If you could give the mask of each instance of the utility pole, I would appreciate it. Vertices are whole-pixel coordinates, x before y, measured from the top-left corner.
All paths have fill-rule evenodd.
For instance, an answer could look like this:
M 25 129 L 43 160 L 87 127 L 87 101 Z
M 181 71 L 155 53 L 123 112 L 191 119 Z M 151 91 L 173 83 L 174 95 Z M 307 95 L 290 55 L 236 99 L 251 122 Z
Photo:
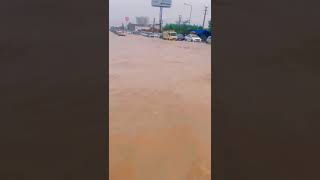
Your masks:
M 205 10 L 203 24 L 203 28 L 204 30 L 206 16 L 207 11 L 208 7 L 206 6 L 205 5 Z
M 189 25 L 191 25 L 191 21 L 192 9 L 192 5 L 187 3 L 183 3 L 185 4 L 183 5 L 190 6 L 191 10 L 190 8 L 189 22 Z
M 181 21 L 182 17 L 183 16 L 179 15 L 179 22 L 178 20 L 179 24 L 179 33 L 181 33 Z
M 155 26 L 155 19 L 154 17 L 153 24 L 153 32 L 154 34 Z
M 180 26 L 182 17 L 180 14 L 179 17 L 178 23 Z

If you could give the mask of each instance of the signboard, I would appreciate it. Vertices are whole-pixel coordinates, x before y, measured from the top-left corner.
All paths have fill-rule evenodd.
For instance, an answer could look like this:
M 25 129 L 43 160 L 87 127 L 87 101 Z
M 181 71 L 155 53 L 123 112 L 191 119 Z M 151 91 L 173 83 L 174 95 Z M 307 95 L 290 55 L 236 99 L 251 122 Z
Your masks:
M 170 8 L 172 3 L 172 0 L 152 0 L 152 6 L 157 7 L 161 7 Z
M 125 21 L 128 22 L 129 21 L 129 17 L 125 17 Z

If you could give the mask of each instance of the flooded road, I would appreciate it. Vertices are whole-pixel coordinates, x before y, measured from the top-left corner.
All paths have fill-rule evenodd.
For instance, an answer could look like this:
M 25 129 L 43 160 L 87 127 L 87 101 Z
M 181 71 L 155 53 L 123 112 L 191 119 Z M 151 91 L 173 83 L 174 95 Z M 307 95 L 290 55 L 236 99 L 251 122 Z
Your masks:
M 174 42 L 133 35 L 121 37 L 109 32 L 110 57 L 109 62 L 109 142 L 109 160 L 110 180 L 209 180 L 211 176 L 211 157 L 210 153 L 211 139 L 211 46 L 203 43 Z

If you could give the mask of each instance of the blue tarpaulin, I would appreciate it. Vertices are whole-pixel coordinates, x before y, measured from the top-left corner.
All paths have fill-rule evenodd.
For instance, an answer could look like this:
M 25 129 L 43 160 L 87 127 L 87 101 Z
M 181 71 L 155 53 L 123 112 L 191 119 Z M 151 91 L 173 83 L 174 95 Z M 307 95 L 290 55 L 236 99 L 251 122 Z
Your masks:
M 195 31 L 191 31 L 191 32 L 196 34 L 197 35 L 202 39 L 206 39 L 210 36 L 212 36 L 212 33 L 210 31 L 206 30 L 193 30 Z

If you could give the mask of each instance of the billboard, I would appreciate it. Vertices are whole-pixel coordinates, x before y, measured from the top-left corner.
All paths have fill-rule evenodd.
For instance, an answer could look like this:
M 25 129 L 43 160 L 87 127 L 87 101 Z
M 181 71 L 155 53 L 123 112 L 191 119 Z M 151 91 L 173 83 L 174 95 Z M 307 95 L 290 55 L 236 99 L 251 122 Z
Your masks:
M 172 0 L 152 0 L 152 6 L 157 7 L 161 7 L 170 8 L 172 3 Z

